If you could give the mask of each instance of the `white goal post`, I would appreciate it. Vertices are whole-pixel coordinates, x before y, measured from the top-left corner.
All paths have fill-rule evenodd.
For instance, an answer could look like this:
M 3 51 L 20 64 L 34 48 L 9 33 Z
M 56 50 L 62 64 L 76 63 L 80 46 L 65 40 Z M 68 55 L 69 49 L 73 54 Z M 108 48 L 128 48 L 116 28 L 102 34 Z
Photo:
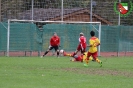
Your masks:
M 8 23 L 7 36 L 7 56 L 11 55 L 9 54 L 10 50 L 10 25 L 11 27 L 10 23 L 13 22 L 21 22 L 34 23 L 38 23 L 36 22 L 41 23 L 54 23 L 67 24 L 92 24 L 92 26 L 98 33 L 98 37 L 100 41 L 101 39 L 101 22 L 89 22 L 75 21 L 52 21 L 46 20 L 48 21 L 43 21 L 29 20 L 22 20 L 12 19 L 8 19 Z M 98 56 L 102 56 L 100 54 L 100 45 L 98 48 Z M 93 26 L 93 24 L 98 24 L 98 29 Z

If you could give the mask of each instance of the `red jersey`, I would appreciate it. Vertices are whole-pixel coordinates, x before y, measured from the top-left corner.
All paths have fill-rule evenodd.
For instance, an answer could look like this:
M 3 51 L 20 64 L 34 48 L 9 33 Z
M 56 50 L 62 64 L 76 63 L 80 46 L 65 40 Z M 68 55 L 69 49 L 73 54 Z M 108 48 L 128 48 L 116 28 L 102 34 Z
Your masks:
M 82 36 L 79 38 L 79 44 L 83 50 L 84 47 L 85 49 L 86 47 L 86 37 Z
M 52 46 L 56 46 L 60 45 L 60 38 L 57 36 L 52 36 L 50 40 L 50 45 Z
M 79 57 L 75 58 L 75 61 L 82 61 L 82 57 L 81 56 L 77 56 Z

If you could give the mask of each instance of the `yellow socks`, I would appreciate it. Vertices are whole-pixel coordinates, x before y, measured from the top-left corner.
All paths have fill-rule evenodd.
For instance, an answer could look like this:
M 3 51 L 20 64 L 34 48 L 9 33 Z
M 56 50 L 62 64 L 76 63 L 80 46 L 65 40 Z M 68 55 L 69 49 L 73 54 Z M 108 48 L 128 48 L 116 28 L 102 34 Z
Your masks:
M 100 63 L 101 62 L 97 57 L 96 62 Z
M 70 54 L 66 54 L 66 56 L 73 56 Z

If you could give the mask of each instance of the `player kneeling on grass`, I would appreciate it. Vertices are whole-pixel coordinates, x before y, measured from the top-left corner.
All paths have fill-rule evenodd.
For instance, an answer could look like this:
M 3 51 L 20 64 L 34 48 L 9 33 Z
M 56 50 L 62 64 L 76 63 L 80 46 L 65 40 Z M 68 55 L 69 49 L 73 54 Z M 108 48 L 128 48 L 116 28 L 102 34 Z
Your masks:
M 63 54 L 63 56 L 67 56 L 72 57 L 74 58 L 70 59 L 70 61 L 81 61 L 79 62 L 87 61 L 85 62 L 89 61 L 85 58 L 87 58 L 87 52 L 86 52 L 82 55 L 75 55 L 74 53 L 70 54 L 66 53 L 64 50 L 60 50 L 60 54 Z M 89 60 L 93 60 L 92 56 L 91 58 L 90 56 Z

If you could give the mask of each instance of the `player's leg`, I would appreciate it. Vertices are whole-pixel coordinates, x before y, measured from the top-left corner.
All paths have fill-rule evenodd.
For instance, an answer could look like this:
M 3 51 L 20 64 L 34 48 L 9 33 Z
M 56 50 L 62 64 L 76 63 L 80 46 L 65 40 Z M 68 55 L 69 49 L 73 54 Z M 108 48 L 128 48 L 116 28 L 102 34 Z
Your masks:
M 74 53 L 75 56 L 78 52 L 79 51 L 81 50 L 81 46 L 79 44 L 75 52 Z
M 89 52 L 84 52 L 82 59 L 83 59 L 83 63 L 84 62 L 86 61 L 84 60 L 88 60 L 88 59 L 85 58 L 87 58 L 87 53 Z M 93 60 L 92 56 L 89 57 L 89 61 L 91 61 Z M 86 62 L 89 62 L 87 61 Z
M 53 49 L 53 46 L 49 46 L 48 50 L 47 50 L 44 52 L 43 57 L 51 50 Z
M 76 55 L 77 54 L 79 50 L 75 50 L 74 55 Z
M 81 62 L 83 62 L 84 52 L 85 54 L 86 48 L 82 48 L 84 49 L 81 49 L 81 60 L 82 58 Z
M 66 56 L 73 57 L 73 54 L 69 54 L 65 52 L 64 53 L 63 55 Z
M 57 57 L 59 57 L 59 47 L 58 46 L 54 46 L 55 52 L 57 52 Z
M 102 61 L 98 59 L 98 55 L 96 51 L 95 53 L 92 54 L 93 59 L 100 64 L 101 67 L 102 65 Z
M 82 48 L 84 49 L 81 49 L 81 53 L 82 55 L 86 52 L 86 48 Z
M 87 52 L 87 57 L 86 57 L 84 66 L 88 66 L 89 60 L 90 60 L 90 56 L 93 54 L 89 52 Z
M 60 50 L 60 54 L 64 54 L 62 55 L 65 56 L 73 57 L 74 53 L 68 54 L 70 53 L 65 52 L 64 50 Z M 62 51 L 63 51 L 63 52 L 62 53 Z

